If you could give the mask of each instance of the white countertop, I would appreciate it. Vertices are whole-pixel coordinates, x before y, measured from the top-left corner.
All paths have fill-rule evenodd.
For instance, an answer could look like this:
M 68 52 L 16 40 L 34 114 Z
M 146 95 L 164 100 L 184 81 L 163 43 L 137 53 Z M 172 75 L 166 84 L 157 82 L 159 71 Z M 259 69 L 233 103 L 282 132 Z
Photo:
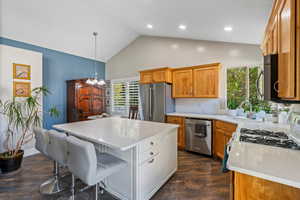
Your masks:
M 173 113 L 167 113 L 168 116 L 173 116 L 190 117 L 195 118 L 208 119 L 221 120 L 227 122 L 236 124 L 243 123 L 248 121 L 252 121 L 260 123 L 261 122 L 253 120 L 247 119 L 240 119 L 237 117 L 233 117 L 228 115 L 214 114 L 205 114 L 187 113 L 181 113 L 175 112 Z
M 287 130 L 289 127 L 289 125 L 283 124 L 275 124 L 271 122 L 264 122 L 255 120 L 236 117 L 228 115 L 214 114 L 206 114 L 186 113 L 181 113 L 176 112 L 172 113 L 168 113 L 165 115 L 170 116 L 189 117 L 193 118 L 206 119 L 215 120 L 219 120 L 231 123 L 236 124 L 239 126 L 241 126 L 245 125 L 250 126 L 250 124 L 252 128 L 258 128 L 262 129 L 265 127 L 269 128 L 270 127 L 274 127 L 272 128 L 283 130 L 281 129 Z
M 116 148 L 123 151 L 131 148 L 135 146 L 142 141 L 153 136 L 171 131 L 172 130 L 178 128 L 178 125 L 145 121 L 124 119 L 125 118 L 104 118 L 100 119 L 78 122 L 55 125 L 53 127 L 58 130 L 66 132 L 70 134 L 92 142 L 105 145 L 112 148 Z
M 295 187 L 300 188 L 300 175 L 299 171 L 300 161 L 300 151 L 257 144 L 234 141 L 232 144 L 227 165 L 230 170 L 261 178 Z
M 232 123 L 238 124 L 237 134 L 235 132 L 234 140 L 231 144 L 231 148 L 227 165 L 230 170 L 235 171 L 279 183 L 295 187 L 300 188 L 300 175 L 299 171 L 300 161 L 300 151 L 264 145 L 242 142 L 239 141 L 239 130 L 241 127 L 253 129 L 264 129 L 274 131 L 283 131 L 290 135 L 290 129 L 289 125 L 283 124 L 274 124 L 270 122 L 261 122 L 253 120 L 239 119 L 231 116 L 225 115 L 191 114 L 193 113 L 168 113 L 167 115 L 171 116 L 194 117 L 192 118 L 211 119 L 220 120 Z

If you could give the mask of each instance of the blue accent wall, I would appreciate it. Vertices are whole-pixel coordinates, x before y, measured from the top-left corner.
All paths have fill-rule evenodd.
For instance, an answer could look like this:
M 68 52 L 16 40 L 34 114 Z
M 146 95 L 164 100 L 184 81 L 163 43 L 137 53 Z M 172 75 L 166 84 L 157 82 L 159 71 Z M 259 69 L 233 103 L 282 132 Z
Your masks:
M 11 46 L 24 49 L 40 52 L 43 54 L 43 85 L 47 87 L 52 94 L 43 98 L 43 107 L 44 111 L 46 111 L 53 106 L 55 106 L 59 109 L 61 113 L 59 118 L 52 118 L 44 113 L 43 120 L 43 124 L 44 128 L 50 129 L 53 124 L 65 123 L 67 118 L 66 111 L 66 80 L 78 79 L 91 77 L 95 70 L 94 65 L 94 60 L 81 57 L 62 52 L 41 47 L 22 42 L 0 37 L 0 44 Z M 99 78 L 105 78 L 105 63 L 97 61 L 96 64 L 96 69 L 98 73 Z

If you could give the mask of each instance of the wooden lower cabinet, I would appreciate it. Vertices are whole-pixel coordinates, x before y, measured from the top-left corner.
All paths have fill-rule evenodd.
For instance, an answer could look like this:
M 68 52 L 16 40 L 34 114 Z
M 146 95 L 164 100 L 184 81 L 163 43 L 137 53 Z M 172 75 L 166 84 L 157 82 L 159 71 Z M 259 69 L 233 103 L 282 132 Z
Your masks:
M 234 195 L 234 200 L 300 200 L 300 189 L 289 186 L 274 182 L 248 175 L 236 172 L 234 172 L 234 178 L 233 176 L 234 182 L 234 187 L 233 191 Z
M 213 123 L 214 124 L 213 129 L 213 155 L 216 157 L 223 159 L 224 157 L 224 150 L 225 146 L 229 141 L 232 136 L 233 132 L 235 132 L 237 125 L 235 124 L 225 122 L 217 120 L 214 120 Z
M 168 123 L 177 124 L 179 125 L 178 132 L 178 137 L 177 141 L 178 145 L 178 148 L 183 150 L 184 148 L 185 150 L 185 124 L 184 119 L 185 119 L 184 117 L 172 116 L 167 116 L 166 118 L 166 122 Z
M 214 156 L 222 159 L 224 158 L 224 152 L 225 142 L 224 131 L 220 129 L 216 129 L 214 130 L 213 141 L 213 152 Z

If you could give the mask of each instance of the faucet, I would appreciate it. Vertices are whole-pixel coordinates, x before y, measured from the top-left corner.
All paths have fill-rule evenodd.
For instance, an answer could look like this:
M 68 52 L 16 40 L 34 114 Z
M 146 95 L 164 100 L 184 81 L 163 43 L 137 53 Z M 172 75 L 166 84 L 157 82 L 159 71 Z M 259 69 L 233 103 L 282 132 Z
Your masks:
M 239 109 L 243 107 L 241 106 L 248 104 L 250 108 L 250 110 L 251 114 L 253 110 L 252 109 L 252 105 L 250 101 L 248 100 L 250 99 L 245 99 L 247 100 L 242 101 L 238 108 L 239 108 Z

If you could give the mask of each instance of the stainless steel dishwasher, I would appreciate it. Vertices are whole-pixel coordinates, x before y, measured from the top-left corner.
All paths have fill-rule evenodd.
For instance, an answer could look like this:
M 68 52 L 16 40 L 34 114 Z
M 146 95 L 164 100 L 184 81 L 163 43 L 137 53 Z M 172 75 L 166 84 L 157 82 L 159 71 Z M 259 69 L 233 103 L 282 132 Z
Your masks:
M 211 156 L 212 154 L 212 122 L 208 120 L 205 120 L 193 118 L 186 118 L 185 121 L 186 144 L 186 150 L 203 154 Z

